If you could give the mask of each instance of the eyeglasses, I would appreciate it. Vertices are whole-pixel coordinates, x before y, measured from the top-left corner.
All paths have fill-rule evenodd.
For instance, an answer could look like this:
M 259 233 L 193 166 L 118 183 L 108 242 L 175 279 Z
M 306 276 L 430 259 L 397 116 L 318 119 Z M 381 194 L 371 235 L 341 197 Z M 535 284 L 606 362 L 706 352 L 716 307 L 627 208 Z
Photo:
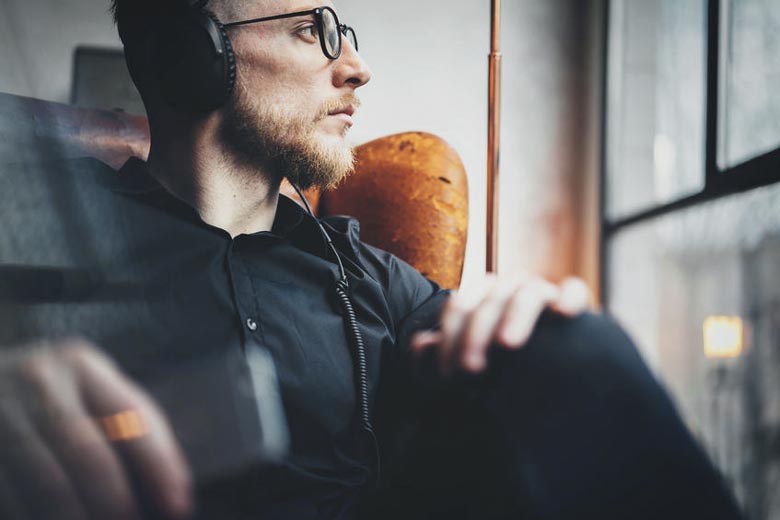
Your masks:
M 339 23 L 338 18 L 334 10 L 326 6 L 321 7 L 309 10 L 240 21 L 224 24 L 224 27 L 231 27 L 301 16 L 305 16 L 314 15 L 322 50 L 326 57 L 333 60 L 338 59 L 341 53 L 342 45 L 342 34 L 347 38 L 356 51 L 358 50 L 358 45 L 354 30 L 349 26 Z

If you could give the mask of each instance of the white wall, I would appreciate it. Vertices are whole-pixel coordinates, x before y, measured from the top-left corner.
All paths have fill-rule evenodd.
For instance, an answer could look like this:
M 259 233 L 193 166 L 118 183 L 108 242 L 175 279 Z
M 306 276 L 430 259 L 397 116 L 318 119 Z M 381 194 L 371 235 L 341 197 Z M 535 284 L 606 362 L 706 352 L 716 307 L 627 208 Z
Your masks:
M 598 78 L 597 62 L 590 62 L 597 38 L 593 16 L 598 14 L 599 2 L 576 0 L 505 0 L 502 4 L 502 40 L 503 68 L 499 246 L 499 271 L 513 271 L 524 268 L 543 272 L 554 279 L 577 271 L 594 283 L 596 266 L 582 259 L 581 214 L 597 218 L 590 201 L 581 196 L 586 185 L 595 186 L 596 162 L 593 118 L 598 118 L 592 82 Z M 358 0 L 340 0 L 338 4 L 343 21 L 356 27 L 361 50 L 373 71 L 373 81 L 363 90 L 364 107 L 352 135 L 359 142 L 403 130 L 425 130 L 442 136 L 460 153 L 470 180 L 470 223 L 464 282 L 474 279 L 484 270 L 486 194 L 487 73 L 490 36 L 490 0 L 396 0 L 389 2 Z
M 368 62 L 373 74 L 372 82 L 364 88 L 362 111 L 353 130 L 353 138 L 359 143 L 382 135 L 411 130 L 421 130 L 437 134 L 449 142 L 460 154 L 469 177 L 470 203 L 470 220 L 464 282 L 484 270 L 486 137 L 487 121 L 487 67 L 488 63 L 490 10 L 489 1 L 411 0 L 394 0 L 390 2 L 367 2 L 363 0 L 339 0 L 338 5 L 345 23 L 355 25 L 362 54 Z
M 0 91 L 62 102 L 69 102 L 72 74 L 73 53 L 77 45 L 87 45 L 118 48 L 121 44 L 109 16 L 109 0 L 0 0 Z
M 587 11 L 580 0 L 504 0 L 503 5 L 503 93 L 499 262 L 502 271 L 529 268 L 557 277 L 577 269 L 574 250 L 578 241 L 575 222 L 579 204 L 571 184 L 583 171 L 583 66 L 589 42 Z M 460 153 L 470 179 L 470 224 L 464 281 L 472 280 L 484 270 L 487 82 L 490 0 L 395 0 L 389 1 L 337 0 L 341 20 L 355 27 L 363 54 L 373 71 L 373 81 L 361 91 L 364 104 L 351 137 L 358 143 L 399 131 L 422 130 L 441 135 Z M 119 46 L 108 12 L 108 0 L 0 0 L 0 91 L 64 102 L 69 98 L 73 50 L 78 45 Z

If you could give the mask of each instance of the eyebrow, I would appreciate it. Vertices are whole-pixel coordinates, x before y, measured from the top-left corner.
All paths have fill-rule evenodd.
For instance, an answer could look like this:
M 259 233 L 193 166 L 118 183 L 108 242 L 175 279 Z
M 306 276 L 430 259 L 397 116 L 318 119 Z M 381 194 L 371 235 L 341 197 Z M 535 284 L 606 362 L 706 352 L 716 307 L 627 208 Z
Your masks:
M 313 8 L 307 10 L 299 11 L 277 15 L 256 18 L 223 24 L 224 27 L 231 27 L 274 20 L 280 19 L 284 19 L 308 15 L 314 15 L 317 8 Z

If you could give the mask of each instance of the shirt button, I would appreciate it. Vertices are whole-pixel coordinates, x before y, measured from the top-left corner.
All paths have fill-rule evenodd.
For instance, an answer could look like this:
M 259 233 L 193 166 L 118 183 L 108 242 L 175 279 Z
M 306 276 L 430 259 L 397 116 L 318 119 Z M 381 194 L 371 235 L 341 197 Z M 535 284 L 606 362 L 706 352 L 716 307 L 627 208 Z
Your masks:
M 249 330 L 254 331 L 256 330 L 258 326 L 256 321 L 249 317 L 246 321 L 246 325 Z

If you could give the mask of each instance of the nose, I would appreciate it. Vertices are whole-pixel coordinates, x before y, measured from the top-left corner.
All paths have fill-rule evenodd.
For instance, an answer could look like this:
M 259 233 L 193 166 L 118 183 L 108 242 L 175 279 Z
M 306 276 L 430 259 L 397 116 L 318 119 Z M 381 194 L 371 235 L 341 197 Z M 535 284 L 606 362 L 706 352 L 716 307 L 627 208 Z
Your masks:
M 371 78 L 371 73 L 368 66 L 347 38 L 342 38 L 342 48 L 340 56 L 334 63 L 335 68 L 334 73 L 334 85 L 339 88 L 345 85 L 350 85 L 354 90 L 366 84 Z

